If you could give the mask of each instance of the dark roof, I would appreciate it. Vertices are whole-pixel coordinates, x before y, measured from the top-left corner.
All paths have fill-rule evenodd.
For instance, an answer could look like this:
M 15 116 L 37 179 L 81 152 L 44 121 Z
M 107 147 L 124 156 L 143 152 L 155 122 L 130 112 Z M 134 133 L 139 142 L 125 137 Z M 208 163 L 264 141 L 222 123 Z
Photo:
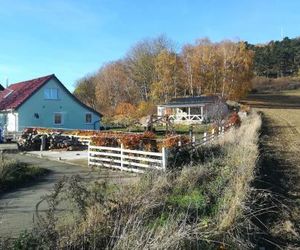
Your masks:
M 5 89 L 1 83 L 0 86 L 0 91 L 3 91 Z
M 5 110 L 16 109 L 19 107 L 35 93 L 45 84 L 51 79 L 56 79 L 57 81 L 68 94 L 77 102 L 81 105 L 93 112 L 98 114 L 98 115 L 102 116 L 101 114 L 90 107 L 86 105 L 79 100 L 71 93 L 69 91 L 59 80 L 54 74 L 49 75 L 30 80 L 13 84 L 8 87 L 0 92 L 0 110 Z
M 171 101 L 165 104 L 161 105 L 162 106 L 173 106 L 192 105 L 198 105 L 202 104 L 213 103 L 219 100 L 220 99 L 219 96 L 197 96 L 193 97 L 189 97 L 175 98 L 171 99 Z

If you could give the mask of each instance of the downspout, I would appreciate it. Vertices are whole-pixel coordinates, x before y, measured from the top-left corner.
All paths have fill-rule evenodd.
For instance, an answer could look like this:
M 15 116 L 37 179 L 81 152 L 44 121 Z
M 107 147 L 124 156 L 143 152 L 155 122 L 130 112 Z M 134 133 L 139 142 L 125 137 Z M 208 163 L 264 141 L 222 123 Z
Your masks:
M 96 121 L 93 123 L 93 129 L 96 130 L 96 123 L 99 123 L 99 131 L 100 129 L 100 122 L 101 120 L 100 119 Z

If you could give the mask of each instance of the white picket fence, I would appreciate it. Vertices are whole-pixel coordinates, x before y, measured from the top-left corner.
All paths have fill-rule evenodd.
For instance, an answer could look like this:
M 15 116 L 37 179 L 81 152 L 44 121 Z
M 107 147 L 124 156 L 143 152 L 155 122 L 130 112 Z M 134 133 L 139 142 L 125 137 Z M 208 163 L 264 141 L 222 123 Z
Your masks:
M 154 169 L 166 171 L 168 163 L 168 151 L 166 148 L 162 148 L 162 152 L 152 152 L 137 150 L 133 150 L 125 149 L 122 144 L 121 147 L 115 147 L 93 146 L 88 143 L 88 164 L 90 167 L 94 166 L 98 166 L 111 168 L 133 172 L 142 173 L 146 172 L 144 170 Z M 191 139 L 191 143 L 186 145 L 181 145 L 180 140 L 178 143 L 178 148 L 187 148 L 188 150 L 192 149 L 193 150 L 201 146 L 211 143 L 226 132 L 226 130 L 233 126 L 231 123 L 228 127 L 219 127 L 209 133 L 208 132 L 204 133 L 203 137 L 197 140 L 194 136 Z
M 132 172 L 143 173 L 147 170 L 154 169 L 165 171 L 167 166 L 167 151 L 164 147 L 161 152 L 150 152 L 137 150 L 133 150 L 125 149 L 122 144 L 120 148 L 115 147 L 93 146 L 89 145 L 88 154 L 88 166 L 99 166 L 111 168 L 128 171 Z

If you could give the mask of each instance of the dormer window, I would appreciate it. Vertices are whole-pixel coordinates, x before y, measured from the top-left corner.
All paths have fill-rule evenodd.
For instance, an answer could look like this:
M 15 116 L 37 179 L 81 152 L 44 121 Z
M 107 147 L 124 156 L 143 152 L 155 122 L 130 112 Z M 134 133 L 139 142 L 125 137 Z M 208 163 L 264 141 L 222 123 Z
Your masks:
M 51 100 L 57 100 L 58 98 L 58 89 L 56 88 L 46 88 L 44 91 L 44 99 Z

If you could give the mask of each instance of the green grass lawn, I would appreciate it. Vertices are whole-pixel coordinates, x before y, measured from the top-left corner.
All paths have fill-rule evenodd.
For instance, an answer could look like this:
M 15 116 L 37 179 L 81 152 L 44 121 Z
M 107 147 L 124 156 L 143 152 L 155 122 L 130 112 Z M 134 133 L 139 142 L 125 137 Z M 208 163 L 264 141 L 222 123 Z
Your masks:
M 198 124 L 196 125 L 191 125 L 193 126 L 187 125 L 175 125 L 174 128 L 176 134 L 183 135 L 189 135 L 190 133 L 191 128 L 193 132 L 193 133 L 196 137 L 197 138 L 202 137 L 204 132 L 205 132 L 209 129 L 210 125 L 211 124 Z M 141 126 L 134 126 L 136 127 L 126 128 L 114 128 L 110 129 L 111 131 L 122 132 L 127 132 L 140 133 L 144 132 L 144 128 Z M 164 138 L 166 134 L 166 126 L 163 126 L 159 125 L 161 126 L 156 126 L 154 127 L 157 138 L 160 139 Z

